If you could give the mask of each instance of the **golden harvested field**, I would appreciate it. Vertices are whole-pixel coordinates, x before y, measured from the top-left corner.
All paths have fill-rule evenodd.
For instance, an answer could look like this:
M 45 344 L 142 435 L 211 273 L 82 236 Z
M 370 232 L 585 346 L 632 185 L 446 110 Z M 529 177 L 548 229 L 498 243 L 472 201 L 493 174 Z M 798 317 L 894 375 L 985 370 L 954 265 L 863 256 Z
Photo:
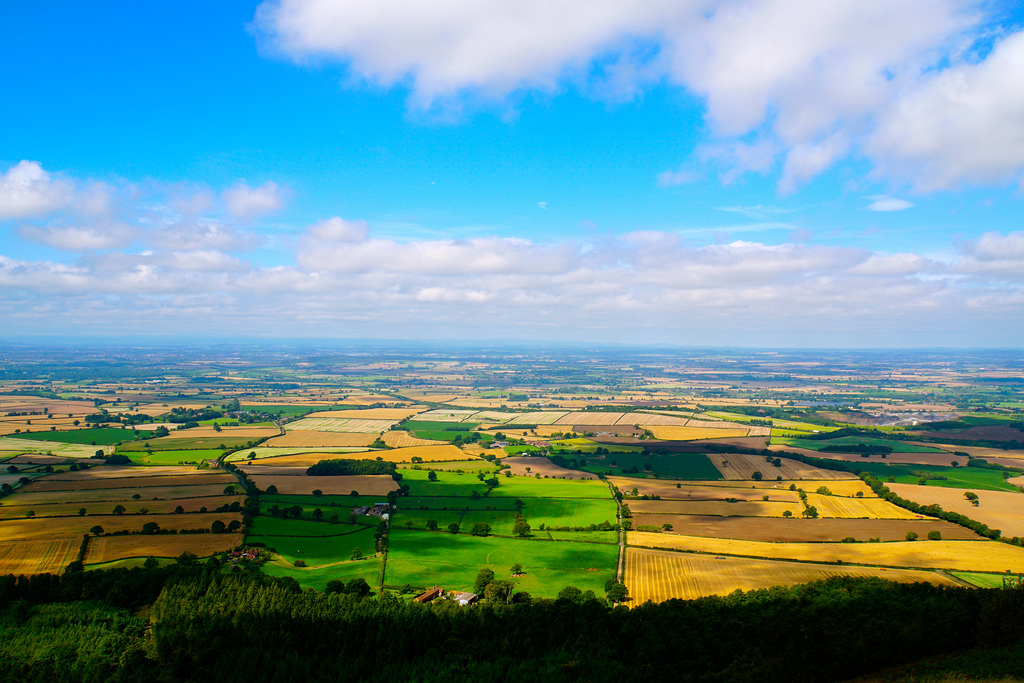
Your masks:
M 379 420 L 398 421 L 424 411 L 422 407 L 405 407 L 403 408 L 377 408 L 334 411 L 320 411 L 307 414 L 305 418 L 318 418 L 323 417 L 368 420 Z
M 534 412 L 520 413 L 508 421 L 507 425 L 544 425 L 563 424 L 562 418 L 567 414 L 563 411 L 536 411 Z
M 806 456 L 851 462 L 863 462 L 905 464 L 915 464 L 945 466 L 949 466 L 955 461 L 961 466 L 967 464 L 968 458 L 944 453 L 900 453 L 894 452 L 886 455 L 884 459 L 877 455 L 866 458 L 854 453 L 838 453 L 822 452 L 791 446 L 775 444 L 768 447 L 771 451 L 799 453 Z
M 475 459 L 457 447 L 449 444 L 441 445 L 427 445 L 398 448 L 388 451 L 379 451 L 374 454 L 375 458 L 379 456 L 390 462 L 411 462 L 412 457 L 418 457 L 426 461 L 445 461 Z
M 319 490 L 328 495 L 346 495 L 355 490 L 361 495 L 386 495 L 389 491 L 397 489 L 397 485 L 389 475 L 324 476 L 257 475 L 249 478 L 262 490 L 274 484 L 281 495 L 311 495 L 313 490 Z
M 415 437 L 405 431 L 389 431 L 384 434 L 383 439 L 384 443 L 390 447 L 395 448 L 422 446 L 441 445 L 445 443 L 441 441 L 422 439 Z
M 309 430 L 297 430 L 295 431 L 288 431 L 283 435 L 275 437 L 261 444 L 262 447 L 284 447 L 288 448 L 305 447 L 313 448 L 332 447 L 368 447 L 378 438 L 376 434 L 370 433 L 325 432 Z
M 976 540 L 980 537 L 963 527 L 939 520 L 814 519 L 795 518 L 785 519 L 770 517 L 735 517 L 653 514 L 633 514 L 634 526 L 645 525 L 661 527 L 666 522 L 674 527 L 670 533 L 715 538 L 727 538 L 773 542 L 838 542 L 848 537 L 864 542 L 876 537 L 883 541 L 904 541 L 907 531 L 914 531 L 922 538 L 926 538 L 929 531 L 939 531 L 946 540 Z
M 273 467 L 301 466 L 307 468 L 322 460 L 347 458 L 358 459 L 372 458 L 375 452 L 369 451 L 354 453 L 320 452 L 293 454 L 277 456 L 258 458 L 253 461 L 242 460 L 237 462 L 238 466 L 248 470 L 247 462 L 255 462 L 262 466 Z
M 389 430 L 398 420 L 377 420 L 361 419 L 321 418 L 303 418 L 285 425 L 288 431 L 309 430 L 327 432 L 344 432 L 374 434 L 379 434 Z
M 100 525 L 107 533 L 124 530 L 140 531 L 145 523 L 155 520 L 161 528 L 174 529 L 192 529 L 209 528 L 215 519 L 220 519 L 226 524 L 235 519 L 241 521 L 241 514 L 225 512 L 221 513 L 122 515 L 94 515 L 38 519 L 17 518 L 0 520 L 0 541 L 21 540 L 40 540 L 52 537 L 76 537 L 80 540 L 93 526 Z
M 203 557 L 232 549 L 242 543 L 242 534 L 210 534 L 150 535 L 106 536 L 90 539 L 85 559 L 85 564 L 94 564 L 132 557 L 161 557 L 174 558 L 187 551 Z
M 704 553 L 780 559 L 846 563 L 904 567 L 945 569 L 969 571 L 1024 572 L 1024 548 L 990 540 L 954 540 L 877 543 L 776 543 L 716 538 L 705 538 L 664 533 L 628 532 L 629 545 Z
M 945 510 L 956 512 L 983 523 L 994 529 L 1000 529 L 1005 537 L 1024 536 L 1024 494 L 1016 492 L 974 490 L 979 500 L 979 507 L 974 507 L 964 497 L 964 489 L 887 483 L 887 487 L 901 497 L 922 504 L 938 504 Z
M 1019 486 L 1024 486 L 1024 476 L 1020 476 L 1014 477 L 1005 480 L 1012 485 Z
M 26 541 L 5 543 L 0 541 L 0 575 L 27 575 L 39 573 L 61 573 L 68 564 L 77 559 L 81 538 L 55 538 L 50 540 Z
M 135 476 L 109 479 L 97 478 L 74 480 L 53 480 L 48 477 L 39 479 L 24 488 L 27 492 L 64 491 L 80 491 L 96 489 L 134 488 L 144 495 L 150 495 L 144 490 L 150 487 L 220 485 L 238 484 L 238 480 L 232 475 L 225 473 L 201 474 L 191 474 L 164 476 Z
M 461 422 L 466 420 L 479 411 L 475 409 L 452 409 L 444 408 L 442 409 L 436 409 L 421 413 L 417 415 L 417 421 L 452 422 Z
M 808 504 L 815 507 L 821 517 L 842 518 L 912 519 L 924 519 L 926 516 L 916 514 L 876 497 L 868 498 L 856 498 L 820 495 L 808 492 Z
M 855 479 L 854 475 L 847 473 L 821 469 L 793 460 L 781 458 L 782 466 L 776 467 L 766 462 L 764 457 L 755 455 L 710 453 L 706 455 L 727 480 L 750 480 L 754 471 L 760 471 L 765 479 L 774 479 L 779 476 L 788 481 L 804 479 L 827 480 Z
M 527 457 L 518 456 L 505 458 L 502 463 L 508 465 L 512 474 L 519 476 L 534 476 L 539 474 L 543 477 L 590 480 L 598 478 L 595 474 L 563 468 L 552 463 L 548 458 L 531 456 Z
M 799 502 L 743 501 L 732 503 L 721 500 L 695 500 L 691 501 L 675 500 L 626 500 L 625 502 L 633 513 L 669 514 L 680 515 L 710 515 L 756 517 L 781 517 L 787 509 L 794 516 L 799 516 L 803 508 Z
M 691 599 L 713 595 L 726 595 L 738 589 L 745 591 L 784 585 L 795 585 L 837 576 L 878 577 L 906 583 L 924 581 L 940 585 L 958 585 L 954 581 L 934 572 L 923 571 L 882 569 L 738 558 L 715 558 L 710 556 L 636 549 L 631 548 L 627 551 L 625 581 L 630 591 L 632 604 L 638 605 L 648 601 L 659 602 L 672 598 Z
M 611 424 L 615 424 L 618 419 L 622 417 L 622 414 L 597 411 L 588 411 L 584 412 L 573 412 L 564 414 L 552 423 L 564 427 L 571 427 L 575 425 L 584 426 Z
M 87 415 L 97 411 L 92 401 L 78 400 L 62 400 L 28 396 L 10 395 L 0 395 L 0 414 L 5 415 L 9 412 L 29 412 L 46 410 L 57 416 L 65 416 L 69 413 L 75 415 Z M 23 421 L 26 419 L 41 418 L 45 419 L 45 416 L 36 415 L 19 418 Z
M 126 514 L 134 514 L 144 508 L 151 514 L 170 514 L 180 505 L 187 512 L 199 512 L 201 507 L 213 510 L 225 504 L 243 501 L 244 496 L 231 496 L 218 495 L 212 496 L 154 501 L 145 499 L 135 500 L 129 499 L 119 502 L 126 510 Z M 26 504 L 22 505 L 0 504 L 0 519 L 9 519 L 13 517 L 24 517 L 26 512 L 30 510 L 37 516 L 78 516 L 78 509 L 85 508 L 88 515 L 110 514 L 117 501 L 91 501 L 90 502 L 70 503 Z M 17 498 L 7 498 L 3 503 Z
M 132 499 L 132 494 L 141 493 L 143 500 L 192 498 L 222 495 L 225 485 L 221 484 L 196 486 L 175 486 L 151 487 L 143 489 L 127 488 L 62 491 L 33 491 L 31 485 L 19 490 L 13 495 L 4 499 L 4 503 L 24 505 L 110 501 L 111 507 L 118 502 Z
M 744 427 L 727 427 L 710 429 L 703 427 L 651 425 L 647 428 L 654 434 L 655 438 L 662 440 L 676 440 L 680 441 L 709 439 L 714 438 L 725 438 L 744 437 L 748 436 L 748 429 Z
M 677 416 L 634 412 L 623 414 L 613 423 L 617 425 L 639 425 L 643 427 L 666 426 L 683 426 L 688 425 L 689 418 L 685 416 Z M 728 423 L 721 423 L 721 427 L 735 427 L 735 425 Z
M 114 453 L 114 446 L 105 446 L 70 444 L 58 442 L 38 441 L 7 436 L 2 436 L 0 440 L 0 451 L 10 451 L 14 454 L 21 453 L 37 453 L 50 454 L 72 458 L 94 458 L 96 450 L 102 450 L 108 454 Z
M 305 476 L 308 466 L 306 465 L 279 465 L 255 464 L 243 463 L 238 466 L 248 475 L 297 476 Z M 257 463 L 264 463 L 267 461 L 253 461 Z

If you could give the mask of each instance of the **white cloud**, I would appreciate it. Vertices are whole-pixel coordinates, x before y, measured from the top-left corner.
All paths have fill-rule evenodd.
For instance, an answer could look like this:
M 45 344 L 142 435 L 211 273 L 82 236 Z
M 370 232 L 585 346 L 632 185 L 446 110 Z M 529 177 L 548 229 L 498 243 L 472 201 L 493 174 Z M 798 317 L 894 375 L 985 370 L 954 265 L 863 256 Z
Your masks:
M 367 227 L 365 221 L 347 221 L 339 217 L 334 217 L 327 220 L 321 221 L 307 229 L 307 233 L 311 238 L 328 242 L 360 242 L 366 239 L 367 233 Z
M 267 213 L 275 211 L 283 207 L 284 199 L 282 188 L 272 181 L 268 181 L 256 188 L 251 188 L 244 182 L 240 182 L 224 192 L 223 197 L 229 211 L 235 217 L 248 220 Z
M 876 195 L 867 198 L 873 200 L 868 206 L 868 210 L 878 212 L 897 212 L 911 208 L 915 205 L 909 201 L 882 195 Z
M 22 238 L 58 249 L 77 252 L 113 249 L 128 246 L 137 232 L 127 225 L 117 224 L 100 226 L 53 226 L 41 227 L 26 225 L 18 228 L 17 232 Z
M 271 0 L 260 5 L 255 23 L 266 44 L 299 61 L 328 58 L 345 62 L 354 77 L 386 86 L 407 86 L 413 108 L 458 111 L 465 102 L 501 101 L 522 88 L 551 92 L 574 86 L 585 94 L 622 99 L 664 81 L 699 95 L 705 101 L 708 130 L 696 157 L 720 166 L 726 183 L 747 172 L 766 173 L 784 157 L 779 189 L 787 193 L 842 159 L 860 152 L 874 162 L 881 177 L 911 182 L 923 190 L 945 189 L 968 183 L 1012 183 L 1024 167 L 1024 34 L 997 28 L 1008 35 L 977 63 L 965 62 L 974 41 L 992 37 L 988 4 L 972 0 L 637 0 L 627 3 L 614 0 L 496 0 L 491 2 L 394 0 Z M 684 171 L 668 171 L 659 175 L 658 185 L 671 186 L 691 179 Z
M 0 178 L 0 220 L 38 216 L 53 212 L 68 203 L 72 199 L 73 186 L 63 179 L 55 179 L 44 170 L 38 162 L 24 160 L 10 168 Z
M 695 171 L 687 169 L 679 169 L 675 171 L 665 171 L 657 175 L 657 185 L 660 187 L 670 187 L 688 184 L 700 179 L 700 174 Z
M 1015 280 L 1024 281 L 1024 232 L 1012 232 L 1006 235 L 989 231 L 976 240 L 965 243 L 962 247 L 963 256 L 956 264 L 956 270 L 965 273 L 985 276 L 1008 277 Z

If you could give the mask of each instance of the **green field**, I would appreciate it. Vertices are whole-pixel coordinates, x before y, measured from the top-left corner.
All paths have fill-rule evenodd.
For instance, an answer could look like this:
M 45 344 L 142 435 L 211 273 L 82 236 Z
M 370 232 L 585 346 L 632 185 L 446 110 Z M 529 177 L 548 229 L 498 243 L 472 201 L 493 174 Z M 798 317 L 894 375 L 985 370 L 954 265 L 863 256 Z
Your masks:
M 431 482 L 428 477 L 430 471 L 424 470 L 400 469 L 403 478 L 400 484 L 410 486 L 410 496 L 460 496 L 469 497 L 474 491 L 481 495 L 486 492 L 487 487 L 475 474 L 440 471 L 436 472 L 438 481 Z
M 523 564 L 526 575 L 515 580 L 518 589 L 537 597 L 553 598 L 564 586 L 571 585 L 603 595 L 603 583 L 614 576 L 618 549 L 616 545 L 562 541 L 532 540 L 472 536 L 462 533 L 455 535 L 444 532 L 428 532 L 395 528 L 391 534 L 385 577 L 385 585 L 399 587 L 408 584 L 420 588 L 437 585 L 456 590 L 472 590 L 474 580 L 480 568 L 491 567 L 498 579 L 510 579 L 509 568 L 516 563 Z
M 524 498 L 528 497 L 545 498 L 597 498 L 610 499 L 611 495 L 608 485 L 600 480 L 547 479 L 523 476 L 506 477 L 502 475 L 498 477 L 500 484 L 490 494 L 491 499 L 500 498 Z
M 174 465 L 182 463 L 194 464 L 206 460 L 219 458 L 224 451 L 214 449 L 198 450 L 156 451 L 149 455 L 144 451 L 128 451 L 122 454 L 128 455 L 135 462 L 148 465 Z
M 544 498 L 524 498 L 523 514 L 536 532 L 540 525 L 560 527 L 564 526 L 575 527 L 582 527 L 607 521 L 611 524 L 615 525 L 617 506 L 609 496 L 603 499 L 566 499 Z
M 112 428 L 111 427 L 65 431 L 54 431 L 23 433 L 18 435 L 18 438 L 71 444 L 94 445 L 112 445 L 127 441 L 137 440 L 146 436 L 145 432 L 137 433 L 130 429 Z
M 488 496 L 477 499 L 462 497 L 440 496 L 435 497 L 427 496 L 411 496 L 398 499 L 398 509 L 411 511 L 423 509 L 440 510 L 493 509 L 514 510 L 514 499 Z
M 452 441 L 459 435 L 465 440 L 480 423 L 458 423 L 442 422 L 420 421 L 411 420 L 406 422 L 402 426 L 408 429 L 411 434 L 418 438 L 443 441 Z M 456 425 L 460 428 L 459 432 L 449 430 Z M 464 426 L 468 429 L 460 429 Z
M 175 450 L 208 449 L 223 447 L 228 450 L 244 447 L 252 438 L 223 436 L 197 438 L 193 437 L 178 436 L 173 430 L 170 437 L 150 438 L 143 441 L 134 441 L 120 448 L 124 450 L 138 451 L 148 449 L 155 450 Z
M 780 437 L 772 436 L 771 444 L 786 445 L 817 451 L 829 446 L 843 446 L 872 445 L 890 447 L 894 452 L 933 453 L 945 453 L 942 449 L 911 444 L 901 441 L 871 437 L 863 437 L 849 436 L 823 440 Z
M 584 438 L 575 438 L 573 439 L 565 439 L 553 440 L 549 442 L 553 447 L 573 453 L 580 451 L 584 453 L 593 453 L 596 449 L 601 448 L 614 453 L 639 453 L 642 449 L 637 446 L 629 446 L 613 444 L 603 444 Z M 556 454 L 559 450 L 553 450 Z
M 409 469 L 414 469 L 418 468 L 428 470 L 437 470 L 470 472 L 474 474 L 481 471 L 488 472 L 493 471 L 497 468 L 493 463 L 483 460 L 473 459 L 475 460 L 439 462 L 424 462 L 418 464 Z
M 312 588 L 319 591 L 324 591 L 328 582 L 335 579 L 347 582 L 355 578 L 363 578 L 372 588 L 376 589 L 379 582 L 380 572 L 380 557 L 370 557 L 360 561 L 342 563 L 323 567 L 305 568 L 299 568 L 281 563 L 267 563 L 262 569 L 264 574 L 276 577 L 290 577 L 296 579 L 303 589 Z
M 951 571 L 950 574 L 980 588 L 1002 588 L 1004 580 L 1009 579 L 1017 579 L 1017 575 L 956 571 Z
M 108 453 L 113 452 L 113 448 L 109 446 L 98 446 L 48 441 L 36 441 L 29 439 L 20 438 L 21 435 L 0 437 L 0 456 L 11 456 L 24 453 L 49 454 L 71 458 L 82 458 L 93 457 L 97 450 L 103 450 Z
M 919 472 L 946 477 L 945 480 L 927 480 L 925 485 L 953 488 L 974 489 L 1000 491 L 1017 491 L 1017 488 L 1004 480 L 1001 471 L 964 466 L 955 468 L 950 467 L 915 465 L 891 465 L 875 462 L 861 464 L 862 469 L 885 481 L 891 476 L 897 483 L 918 484 L 920 477 L 911 472 Z
M 255 518 L 252 530 L 245 538 L 247 543 L 262 543 L 274 550 L 289 564 L 301 559 L 312 567 L 348 561 L 354 549 L 359 548 L 366 557 L 374 554 L 374 528 L 367 526 L 280 519 L 265 516 Z
M 664 454 L 652 453 L 646 457 L 638 453 L 613 453 L 605 456 L 588 458 L 588 463 L 579 469 L 598 474 L 625 475 L 639 477 L 652 477 L 654 473 L 663 478 L 690 480 L 719 480 L 724 477 L 705 455 L 700 453 L 670 453 Z M 624 472 L 635 467 L 635 472 Z M 645 469 L 645 465 L 650 465 L 650 469 Z

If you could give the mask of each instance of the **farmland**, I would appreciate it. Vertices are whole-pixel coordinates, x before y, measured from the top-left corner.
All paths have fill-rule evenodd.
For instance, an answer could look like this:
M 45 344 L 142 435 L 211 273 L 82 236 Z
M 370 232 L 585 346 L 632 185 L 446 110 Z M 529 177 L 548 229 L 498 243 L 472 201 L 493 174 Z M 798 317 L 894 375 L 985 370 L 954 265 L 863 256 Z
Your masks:
M 627 583 L 631 588 L 634 600 L 639 603 L 650 601 L 658 602 L 671 598 L 691 599 L 711 595 L 726 595 L 736 590 L 748 591 L 775 586 L 800 584 L 836 576 L 876 577 L 901 582 L 924 582 L 950 586 L 958 584 L 937 573 L 928 571 L 836 566 L 835 565 L 702 555 L 631 548 L 626 555 Z
M 1024 536 L 1024 493 L 1014 492 L 971 490 L 978 498 L 978 505 L 974 507 L 965 496 L 962 489 L 945 488 L 907 484 L 886 484 L 890 489 L 902 497 L 925 505 L 938 504 L 945 510 L 956 512 L 977 520 L 993 528 L 1002 530 L 1004 536 Z

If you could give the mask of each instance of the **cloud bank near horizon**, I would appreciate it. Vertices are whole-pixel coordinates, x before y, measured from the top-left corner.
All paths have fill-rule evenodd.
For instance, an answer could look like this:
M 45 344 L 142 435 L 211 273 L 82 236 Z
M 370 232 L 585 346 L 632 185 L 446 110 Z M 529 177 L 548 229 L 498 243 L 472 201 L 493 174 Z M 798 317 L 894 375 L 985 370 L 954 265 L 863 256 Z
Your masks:
M 34 162 L 22 161 L 0 178 L 0 212 L 23 217 L 17 235 L 50 250 L 47 258 L 27 259 L 0 255 L 0 306 L 11 334 L 51 331 L 56 320 L 70 333 L 222 333 L 325 336 L 491 337 L 711 344 L 861 346 L 921 344 L 1003 346 L 1020 344 L 1010 320 L 1024 319 L 1024 232 L 990 233 L 955 246 L 953 257 L 944 260 L 915 253 L 884 253 L 861 248 L 817 245 L 800 240 L 774 245 L 749 240 L 698 246 L 672 231 L 643 231 L 547 241 L 514 237 L 400 240 L 378 236 L 366 222 L 337 216 L 273 235 L 249 223 L 254 213 L 281 210 L 287 190 L 271 182 L 254 189 L 240 182 L 221 192 L 193 187 L 95 183 L 51 174 Z

